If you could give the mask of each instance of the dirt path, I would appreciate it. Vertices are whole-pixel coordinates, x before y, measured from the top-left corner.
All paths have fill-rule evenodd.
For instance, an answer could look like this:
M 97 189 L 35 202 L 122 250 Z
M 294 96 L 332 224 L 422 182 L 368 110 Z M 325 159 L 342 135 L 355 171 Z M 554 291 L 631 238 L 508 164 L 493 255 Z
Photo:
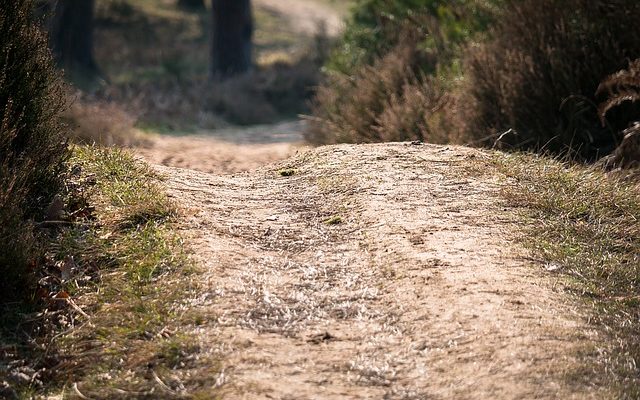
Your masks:
M 304 148 L 302 132 L 305 126 L 299 121 L 290 121 L 277 124 L 239 128 L 234 128 L 204 131 L 197 135 L 179 136 L 152 136 L 149 147 L 137 148 L 136 152 L 144 158 L 148 163 L 175 167 L 192 169 L 209 173 L 234 173 L 255 170 L 264 165 L 288 158 Z
M 202 364 L 185 374 L 210 376 L 226 399 L 577 399 L 609 397 L 607 393 L 570 378 L 580 367 L 577 354 L 592 349 L 598 339 L 541 268 L 526 261 L 513 239 L 518 229 L 513 212 L 504 208 L 498 196 L 500 184 L 484 163 L 485 153 L 468 148 L 390 144 L 358 146 L 332 146 L 301 153 L 281 164 L 250 173 L 218 176 L 185 169 L 158 167 L 167 177 L 170 195 L 186 210 L 181 231 L 203 268 L 203 290 L 194 306 L 205 322 L 192 332 L 200 340 Z M 280 168 L 293 168 L 293 176 L 280 176 Z
M 313 35 L 320 32 L 319 31 L 323 26 L 324 32 L 330 36 L 336 36 L 343 30 L 342 13 L 336 9 L 340 6 L 331 6 L 328 4 L 315 0 L 255 0 L 255 5 L 268 9 L 285 16 L 291 21 L 292 28 L 301 33 Z

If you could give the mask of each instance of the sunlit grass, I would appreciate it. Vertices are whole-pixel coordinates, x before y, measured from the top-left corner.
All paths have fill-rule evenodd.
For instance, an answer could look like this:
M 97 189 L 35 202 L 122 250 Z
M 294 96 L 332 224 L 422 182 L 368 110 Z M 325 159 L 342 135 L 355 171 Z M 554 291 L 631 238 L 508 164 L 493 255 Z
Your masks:
M 194 321 L 182 321 L 182 317 L 173 310 L 182 301 L 192 285 L 189 275 L 194 269 L 184 250 L 182 241 L 173 230 L 172 222 L 176 214 L 176 208 L 160 187 L 161 178 L 145 164 L 137 160 L 125 150 L 76 147 L 71 162 L 71 168 L 81 172 L 73 178 L 82 184 L 76 194 L 84 197 L 93 212 L 89 219 L 70 228 L 65 239 L 58 246 L 58 251 L 74 255 L 79 263 L 97 266 L 99 279 L 93 286 L 81 288 L 73 293 L 76 303 L 87 311 L 92 323 L 78 326 L 59 338 L 59 348 L 72 359 L 66 373 L 71 382 L 78 382 L 78 391 L 91 397 L 106 398 L 124 393 L 153 393 L 155 383 L 147 377 L 150 368 L 160 376 L 166 371 L 179 365 L 183 358 L 197 350 L 186 335 L 174 336 L 177 331 Z M 172 352 L 166 348 L 181 349 Z
M 640 398 L 640 371 L 635 363 L 640 360 L 640 221 L 640 182 L 620 174 L 606 173 L 596 167 L 572 166 L 544 157 L 519 154 L 501 155 L 495 157 L 497 165 L 510 181 L 503 193 L 512 205 L 526 210 L 527 231 L 523 241 L 532 251 L 535 257 L 541 259 L 553 270 L 558 271 L 567 277 L 564 283 L 569 291 L 578 295 L 593 307 L 592 322 L 609 336 L 610 348 L 602 350 L 602 379 L 620 389 L 620 398 Z

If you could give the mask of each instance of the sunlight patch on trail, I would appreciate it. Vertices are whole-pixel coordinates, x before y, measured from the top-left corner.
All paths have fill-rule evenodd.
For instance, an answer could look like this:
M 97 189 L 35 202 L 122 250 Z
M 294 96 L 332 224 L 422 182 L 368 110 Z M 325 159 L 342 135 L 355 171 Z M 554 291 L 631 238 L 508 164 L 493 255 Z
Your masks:
M 271 125 L 260 125 L 248 127 L 237 127 L 207 131 L 203 130 L 191 135 L 153 135 L 149 145 L 134 149 L 148 163 L 221 174 L 243 172 L 257 169 L 264 165 L 286 159 L 305 147 L 303 140 L 304 121 L 289 121 Z

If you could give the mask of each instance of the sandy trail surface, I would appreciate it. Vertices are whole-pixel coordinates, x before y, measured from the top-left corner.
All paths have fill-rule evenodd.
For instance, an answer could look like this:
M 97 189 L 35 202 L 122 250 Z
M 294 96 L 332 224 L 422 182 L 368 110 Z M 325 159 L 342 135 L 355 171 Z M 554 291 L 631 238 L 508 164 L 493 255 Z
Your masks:
M 498 195 L 502 183 L 492 171 L 485 152 L 459 147 L 400 144 L 333 146 L 299 152 L 291 158 L 250 173 L 216 175 L 190 169 L 157 166 L 167 178 L 168 192 L 185 210 L 180 230 L 203 270 L 194 311 L 203 315 L 203 323 L 190 332 L 200 343 L 202 361 L 185 375 L 213 374 L 210 380 L 224 399 L 579 399 L 609 397 L 607 392 L 571 378 L 586 359 L 577 357 L 593 348 L 600 339 L 540 265 L 533 265 L 514 241 L 518 231 L 514 210 L 506 209 Z M 284 168 L 293 175 L 283 177 Z
M 251 127 L 222 129 L 200 132 L 196 134 L 180 136 L 158 135 L 151 137 L 149 146 L 136 149 L 136 153 L 143 157 L 148 163 L 175 167 L 186 168 L 211 173 L 233 173 L 255 170 L 264 165 L 285 159 L 293 155 L 298 151 L 304 149 L 303 138 L 304 123 L 300 121 L 290 121 L 271 125 L 260 125 Z
M 256 5 L 271 10 L 288 18 L 293 29 L 300 33 L 311 35 L 319 33 L 325 33 L 331 36 L 337 36 L 343 29 L 343 15 L 337 10 L 337 6 L 332 6 L 326 3 L 312 0 L 254 0 Z

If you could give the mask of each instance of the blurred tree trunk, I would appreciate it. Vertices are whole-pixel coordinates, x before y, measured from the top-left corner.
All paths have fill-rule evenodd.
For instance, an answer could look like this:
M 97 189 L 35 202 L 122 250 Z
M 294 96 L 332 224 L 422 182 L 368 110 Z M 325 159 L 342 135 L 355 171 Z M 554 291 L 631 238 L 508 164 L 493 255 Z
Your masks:
M 68 79 L 81 86 L 90 85 L 100 77 L 100 72 L 93 55 L 93 28 L 94 0 L 58 0 L 51 24 L 50 35 L 52 48 L 58 65 L 65 70 Z
M 249 71 L 252 66 L 252 49 L 253 21 L 250 0 L 212 0 L 211 63 L 211 79 L 223 78 Z
M 177 5 L 179 8 L 191 10 L 201 10 L 205 9 L 205 1 L 203 0 L 178 0 Z

